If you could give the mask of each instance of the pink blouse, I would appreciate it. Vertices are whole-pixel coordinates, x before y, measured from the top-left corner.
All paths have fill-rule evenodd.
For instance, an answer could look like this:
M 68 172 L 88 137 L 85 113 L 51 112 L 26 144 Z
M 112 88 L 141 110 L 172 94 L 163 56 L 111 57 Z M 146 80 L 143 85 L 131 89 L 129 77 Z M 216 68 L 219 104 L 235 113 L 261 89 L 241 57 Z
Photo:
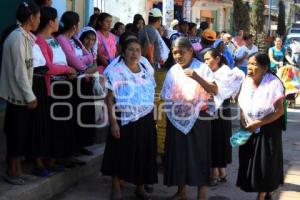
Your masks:
M 98 43 L 98 54 L 103 56 L 109 63 L 116 57 L 117 49 L 117 44 L 115 36 L 111 33 L 109 31 L 109 33 L 108 37 L 106 37 L 99 31 L 97 31 Z
M 46 40 L 39 34 L 38 33 L 36 43 L 38 44 L 45 58 L 46 62 L 46 66 L 48 67 L 48 71 L 46 75 L 45 74 L 45 79 L 47 88 L 47 92 L 48 96 L 50 96 L 50 92 L 51 86 L 50 88 L 51 81 L 50 79 L 52 75 L 59 75 L 66 74 L 71 72 L 72 68 L 66 65 L 58 65 L 53 63 L 53 52 L 51 48 L 48 44 Z
M 65 38 L 62 34 L 56 37 L 56 38 L 66 55 L 67 60 L 68 64 L 79 71 L 84 71 L 87 69 L 87 65 L 93 63 L 94 58 L 93 54 L 88 52 L 84 47 L 81 42 L 77 39 L 73 38 L 74 39 L 79 43 L 83 51 L 83 56 L 80 56 L 80 57 L 76 55 L 75 49 L 69 40 L 70 39 Z

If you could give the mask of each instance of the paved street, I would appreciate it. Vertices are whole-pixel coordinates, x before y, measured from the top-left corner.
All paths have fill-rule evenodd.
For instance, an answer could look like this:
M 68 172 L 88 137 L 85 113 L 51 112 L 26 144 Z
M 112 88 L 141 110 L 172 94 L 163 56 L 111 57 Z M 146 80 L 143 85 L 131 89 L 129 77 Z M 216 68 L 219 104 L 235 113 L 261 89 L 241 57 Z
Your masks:
M 285 185 L 278 190 L 275 195 L 275 200 L 300 200 L 300 106 L 298 101 L 298 107 L 295 109 L 289 109 L 288 122 L 288 130 L 283 134 L 284 150 L 285 180 Z M 109 199 L 110 193 L 110 180 L 108 177 L 104 177 L 99 174 L 83 180 L 79 183 L 64 193 L 53 198 L 53 200 L 90 200 Z M 229 181 L 216 187 L 209 188 L 208 197 L 209 200 L 253 200 L 256 198 L 256 194 L 249 193 L 245 193 L 235 186 L 238 167 L 238 161 L 237 159 L 238 155 L 236 147 L 233 151 L 233 163 L 228 168 L 228 175 Z M 155 189 L 152 196 L 154 200 L 166 199 L 176 192 L 176 187 L 168 188 L 162 184 L 162 169 L 159 174 L 159 184 L 155 185 Z M 133 185 L 126 184 L 124 190 L 125 199 L 135 199 L 133 192 L 135 188 Z M 188 199 L 196 199 L 196 188 L 188 188 Z

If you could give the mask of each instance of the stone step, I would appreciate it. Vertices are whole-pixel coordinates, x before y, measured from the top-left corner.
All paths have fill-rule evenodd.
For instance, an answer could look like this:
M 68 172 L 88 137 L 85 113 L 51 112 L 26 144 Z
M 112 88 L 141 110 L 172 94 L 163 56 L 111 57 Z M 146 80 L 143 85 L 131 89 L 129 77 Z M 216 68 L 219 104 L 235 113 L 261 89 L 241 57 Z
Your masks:
M 88 148 L 94 152 L 94 156 L 86 156 L 78 157 L 78 159 L 86 162 L 87 164 L 83 166 L 79 166 L 73 169 L 68 169 L 64 172 L 60 173 L 48 178 L 42 178 L 34 177 L 33 181 L 23 186 L 13 186 L 6 183 L 1 179 L 0 182 L 0 200 L 41 200 L 48 199 L 56 195 L 61 193 L 80 181 L 85 178 L 94 174 L 98 174 L 100 170 L 100 166 L 105 145 L 103 144 L 98 144 Z

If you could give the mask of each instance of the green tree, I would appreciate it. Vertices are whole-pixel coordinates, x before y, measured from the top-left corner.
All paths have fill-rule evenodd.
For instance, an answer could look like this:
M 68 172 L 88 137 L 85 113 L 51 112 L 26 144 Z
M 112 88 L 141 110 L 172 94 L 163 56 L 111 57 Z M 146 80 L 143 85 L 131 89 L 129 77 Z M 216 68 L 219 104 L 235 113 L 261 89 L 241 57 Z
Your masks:
M 286 31 L 285 16 L 285 6 L 283 1 L 281 0 L 280 0 L 278 5 L 279 9 L 278 22 L 277 34 L 281 36 L 283 36 L 284 35 Z
M 249 13 L 249 9 L 244 3 L 242 0 L 233 0 L 233 13 L 234 27 L 234 31 L 237 32 L 240 30 L 244 30 L 244 32 L 248 32 L 249 31 L 250 21 Z
M 264 28 L 265 20 L 265 14 L 264 16 L 265 7 L 264 0 L 254 0 L 253 5 L 252 3 L 251 21 L 251 30 L 255 33 L 253 34 L 258 34 L 262 32 L 263 32 Z

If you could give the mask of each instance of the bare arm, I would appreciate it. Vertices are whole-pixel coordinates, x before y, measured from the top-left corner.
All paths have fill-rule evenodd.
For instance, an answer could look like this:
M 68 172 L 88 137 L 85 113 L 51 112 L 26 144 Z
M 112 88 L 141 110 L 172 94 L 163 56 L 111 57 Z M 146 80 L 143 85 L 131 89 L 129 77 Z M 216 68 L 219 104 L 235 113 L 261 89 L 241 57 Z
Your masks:
M 204 79 L 200 76 L 193 70 L 192 69 L 189 69 L 185 70 L 186 77 L 187 76 L 193 79 L 199 83 L 205 90 L 206 92 L 214 94 L 214 95 L 218 93 L 218 89 L 217 85 L 213 82 L 209 82 Z
M 252 123 L 247 125 L 246 129 L 253 132 L 258 128 L 270 123 L 276 120 L 284 114 L 284 111 L 283 98 L 282 98 L 276 102 L 274 106 L 275 107 L 275 111 L 272 113 L 259 120 L 257 120 L 253 122 Z
M 120 139 L 120 129 L 117 121 L 115 116 L 114 107 L 114 100 L 113 93 L 110 89 L 107 94 L 106 101 L 108 108 L 108 112 L 109 118 L 111 129 L 111 133 L 116 139 Z
M 287 50 L 285 50 L 285 57 L 288 62 L 292 65 L 296 65 L 295 64 L 292 59 Z
M 268 54 L 268 55 L 270 59 L 270 61 L 276 64 L 279 64 L 279 62 L 277 62 L 274 58 L 273 54 L 273 50 L 270 48 L 269 47 Z

